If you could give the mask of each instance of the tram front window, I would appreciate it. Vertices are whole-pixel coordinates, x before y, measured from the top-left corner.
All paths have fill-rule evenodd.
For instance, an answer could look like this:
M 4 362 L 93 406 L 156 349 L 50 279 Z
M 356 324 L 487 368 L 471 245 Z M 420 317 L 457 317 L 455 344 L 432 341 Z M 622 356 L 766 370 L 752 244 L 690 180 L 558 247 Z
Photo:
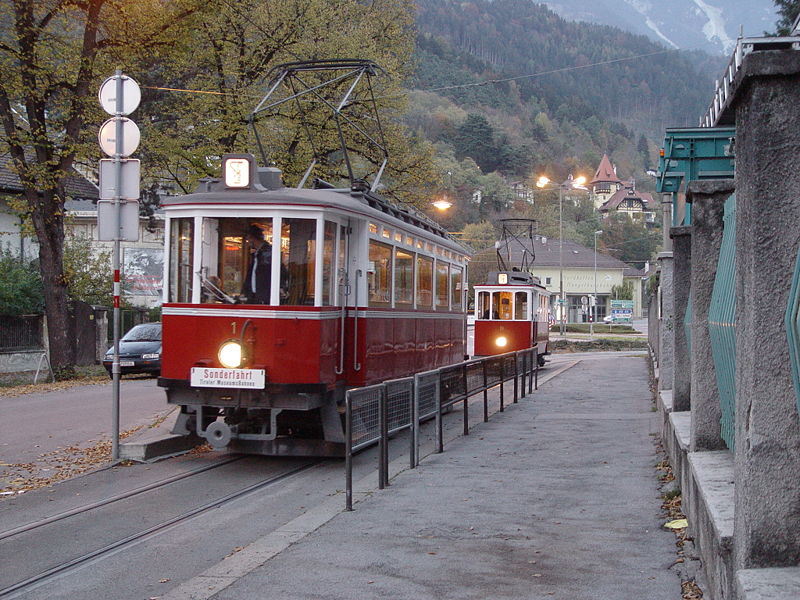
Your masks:
M 202 226 L 202 261 L 199 271 L 201 290 L 200 303 L 217 304 L 250 303 L 269 304 L 272 285 L 272 257 L 273 227 L 272 218 L 266 217 L 249 218 L 204 218 Z
M 513 297 L 511 292 L 494 292 L 492 295 L 492 313 L 494 319 L 507 320 L 513 320 L 513 306 L 512 299 Z

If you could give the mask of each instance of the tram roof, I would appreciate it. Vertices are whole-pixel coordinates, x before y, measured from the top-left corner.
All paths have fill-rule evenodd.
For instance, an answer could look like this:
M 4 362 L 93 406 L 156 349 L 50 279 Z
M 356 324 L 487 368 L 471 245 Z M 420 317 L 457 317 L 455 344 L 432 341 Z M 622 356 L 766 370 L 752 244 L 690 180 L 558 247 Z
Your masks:
M 354 213 L 379 222 L 407 230 L 412 229 L 430 239 L 468 256 L 472 256 L 472 251 L 463 246 L 453 238 L 439 225 L 425 216 L 393 205 L 374 193 L 368 191 L 358 192 L 347 189 L 322 189 L 294 188 L 230 190 L 218 187 L 214 179 L 210 190 L 162 199 L 162 205 L 165 210 L 187 208 L 194 206 L 210 207 L 232 209 L 259 206 L 302 206 L 336 210 L 348 213 Z

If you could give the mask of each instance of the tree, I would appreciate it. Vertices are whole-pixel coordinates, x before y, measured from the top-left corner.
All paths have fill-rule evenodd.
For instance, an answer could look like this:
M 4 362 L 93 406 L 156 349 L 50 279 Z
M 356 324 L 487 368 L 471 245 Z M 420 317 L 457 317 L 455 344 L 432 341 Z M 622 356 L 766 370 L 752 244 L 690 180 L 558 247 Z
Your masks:
M 376 60 L 389 74 L 376 90 L 387 134 L 387 146 L 397 160 L 391 162 L 385 180 L 401 199 L 416 199 L 439 179 L 431 168 L 431 146 L 420 140 L 410 144 L 399 121 L 405 97 L 397 91 L 412 61 L 414 6 L 412 0 L 343 0 L 334 4 L 323 0 L 286 0 L 279 2 L 209 0 L 7 0 L 0 5 L 0 118 L 0 151 L 8 151 L 23 186 L 23 215 L 30 220 L 37 239 L 53 368 L 67 375 L 73 362 L 72 334 L 67 310 L 68 278 L 64 269 L 64 209 L 66 183 L 76 163 L 92 163 L 98 154 L 94 128 L 86 126 L 106 119 L 96 101 L 98 85 L 119 66 L 141 83 L 144 90 L 142 104 L 135 115 L 144 139 L 139 152 L 149 177 L 164 178 L 188 192 L 199 177 L 217 173 L 219 156 L 226 151 L 247 151 L 255 148 L 247 124 L 249 113 L 263 92 L 265 74 L 279 62 L 326 57 L 356 56 Z M 287 141 L 290 151 L 273 155 L 291 179 L 311 154 L 297 123 L 286 128 L 274 128 L 268 142 Z M 335 156 L 339 142 L 329 133 L 320 149 L 323 159 Z M 181 94 L 153 89 L 166 87 L 199 90 L 205 93 Z M 375 172 L 376 155 L 362 151 L 364 164 Z M 336 173 L 336 164 L 323 161 L 319 174 Z M 318 115 L 317 126 L 331 130 L 330 118 Z M 355 140 L 355 151 L 363 150 L 363 141 Z M 355 97 L 356 109 L 363 96 Z
M 789 35 L 794 22 L 800 14 L 800 0 L 774 0 L 774 3 L 777 8 L 777 12 L 780 18 L 776 23 L 777 34 L 784 36 Z
M 471 157 L 480 167 L 484 173 L 494 171 L 498 163 L 497 148 L 494 141 L 495 130 L 483 115 L 470 113 L 462 124 L 458 127 L 454 141 L 456 156 L 459 160 L 465 157 Z
M 616 285 L 611 287 L 610 294 L 610 298 L 617 300 L 634 300 L 634 285 L 632 280 L 627 280 L 618 286 Z
M 204 91 L 200 93 L 150 92 L 158 101 L 143 116 L 143 139 L 151 140 L 145 149 L 148 164 L 157 165 L 165 178 L 185 192 L 192 190 L 198 178 L 217 175 L 221 153 L 255 151 L 257 147 L 248 119 L 269 86 L 266 76 L 272 68 L 282 63 L 324 58 L 354 57 L 375 61 L 383 72 L 371 80 L 390 157 L 383 180 L 385 192 L 404 201 L 422 204 L 419 197 L 440 183 L 432 165 L 432 147 L 423 140 L 409 135 L 400 121 L 407 101 L 401 85 L 411 72 L 414 35 L 414 4 L 412 0 L 374 0 L 367 3 L 356 0 L 283 0 L 279 2 L 210 0 L 211 8 L 193 16 L 195 32 L 191 43 L 176 61 L 157 70 L 145 67 L 136 75 L 152 86 Z M 314 155 L 319 160 L 312 175 L 336 183 L 347 177 L 331 108 L 302 99 L 282 105 L 279 110 L 258 115 L 256 127 L 270 160 L 280 168 L 288 185 L 296 185 Z M 375 174 L 383 158 L 365 138 L 344 127 L 358 178 Z M 358 86 L 345 108 L 363 127 L 372 127 L 373 116 L 365 117 L 370 91 Z M 331 90 L 330 99 L 347 90 L 352 80 L 317 90 L 322 95 Z M 303 73 L 307 85 L 319 84 L 327 74 Z M 314 146 L 308 143 L 307 133 L 313 134 Z M 301 125 L 301 106 L 306 118 Z
M 108 275 L 110 271 L 112 262 L 110 250 L 97 253 L 93 252 L 92 240 L 87 237 L 79 237 L 67 236 L 65 240 L 64 257 L 64 272 L 68 288 L 69 299 L 78 300 L 89 304 L 109 306 L 113 305 L 113 293 L 112 282 Z
M 180 0 L 167 4 L 143 0 L 53 0 L 46 2 L 31 0 L 10 0 L 0 4 L 0 67 L 4 75 L 0 81 L 0 118 L 3 134 L 0 144 L 11 155 L 14 168 L 23 185 L 24 213 L 33 225 L 39 247 L 39 265 L 42 278 L 46 283 L 43 292 L 52 364 L 55 372 L 69 375 L 74 361 L 73 335 L 67 305 L 67 281 L 64 270 L 64 207 L 67 179 L 74 174 L 73 167 L 76 161 L 95 153 L 88 150 L 94 143 L 94 132 L 84 126 L 99 114 L 95 93 L 102 74 L 110 74 L 112 62 L 119 51 L 157 54 L 170 47 L 169 32 L 196 10 L 191 0 Z

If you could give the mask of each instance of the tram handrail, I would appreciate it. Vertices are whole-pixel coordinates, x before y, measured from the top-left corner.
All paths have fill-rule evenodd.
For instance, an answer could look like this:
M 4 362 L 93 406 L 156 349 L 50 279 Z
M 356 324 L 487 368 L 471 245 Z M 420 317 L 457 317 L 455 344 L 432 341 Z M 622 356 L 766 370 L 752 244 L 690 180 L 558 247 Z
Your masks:
M 436 453 L 444 452 L 442 415 L 444 410 L 460 402 L 464 403 L 464 435 L 469 435 L 469 398 L 483 392 L 484 423 L 488 421 L 488 390 L 500 385 L 500 412 L 505 410 L 504 383 L 514 380 L 513 402 L 517 404 L 520 394 L 520 378 L 522 397 L 538 388 L 538 357 L 534 348 L 494 356 L 475 359 L 379 384 L 348 390 L 345 395 L 346 479 L 346 510 L 352 510 L 352 457 L 354 452 L 377 442 L 379 446 L 378 474 L 380 490 L 389 484 L 388 468 L 389 462 L 388 442 L 391 435 L 406 429 L 411 429 L 409 456 L 411 469 L 419 465 L 419 428 L 422 421 L 435 417 Z

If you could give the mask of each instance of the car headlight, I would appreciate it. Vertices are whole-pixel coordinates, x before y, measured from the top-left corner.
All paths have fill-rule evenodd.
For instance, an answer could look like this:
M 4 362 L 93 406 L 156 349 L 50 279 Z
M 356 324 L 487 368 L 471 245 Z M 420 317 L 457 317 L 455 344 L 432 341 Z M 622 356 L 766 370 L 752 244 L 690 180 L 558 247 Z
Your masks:
M 218 356 L 220 363 L 227 368 L 236 368 L 240 367 L 242 363 L 243 355 L 241 344 L 237 341 L 227 341 L 219 348 Z
M 159 359 L 160 355 L 159 353 L 149 353 L 147 354 L 143 354 L 142 357 L 144 359 Z
M 508 339 L 504 336 L 500 336 L 496 338 L 495 343 L 498 347 L 502 348 L 506 346 L 508 343 Z

